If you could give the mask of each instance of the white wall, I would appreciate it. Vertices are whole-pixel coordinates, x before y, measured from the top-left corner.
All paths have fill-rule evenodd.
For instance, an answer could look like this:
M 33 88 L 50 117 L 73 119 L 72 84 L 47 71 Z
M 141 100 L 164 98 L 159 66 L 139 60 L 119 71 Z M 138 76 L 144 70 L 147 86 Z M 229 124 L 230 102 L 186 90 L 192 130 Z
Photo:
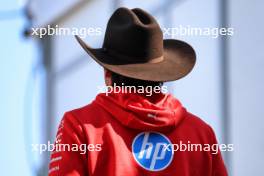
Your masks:
M 263 32 L 264 26 L 263 13 L 264 1 L 253 0 L 251 1 L 246 1 L 232 0 L 230 3 L 230 7 L 229 11 L 230 15 L 230 26 L 235 27 L 235 35 L 230 40 L 230 68 L 231 100 L 231 115 L 232 139 L 235 145 L 235 151 L 233 154 L 233 175 L 238 176 L 263 175 L 264 171 L 264 164 L 263 160 L 264 156 L 264 152 L 263 148 L 264 144 L 264 110 L 263 106 L 264 92 L 264 77 L 263 79 L 264 71 L 264 44 L 263 46 L 264 36 Z
M 85 0 L 63 0 L 63 5 L 61 0 L 32 0 L 28 2 L 29 4 L 27 5 L 31 14 L 33 17 L 33 26 L 36 27 L 45 26 L 49 24 L 55 20 L 53 19 L 56 19 L 66 14 L 68 10 L 72 9 L 72 7 L 81 2 Z

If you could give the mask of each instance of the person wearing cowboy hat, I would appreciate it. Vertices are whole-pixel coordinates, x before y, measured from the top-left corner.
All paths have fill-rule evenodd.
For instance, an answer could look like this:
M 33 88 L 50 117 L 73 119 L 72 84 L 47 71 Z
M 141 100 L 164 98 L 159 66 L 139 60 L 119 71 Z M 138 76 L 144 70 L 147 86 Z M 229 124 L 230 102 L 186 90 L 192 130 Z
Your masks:
M 55 145 L 66 144 L 68 148 L 54 150 L 51 154 L 49 169 L 49 176 L 86 176 L 90 175 L 97 176 L 212 176 L 226 176 L 227 172 L 212 128 L 198 117 L 187 111 L 178 100 L 168 93 L 156 92 L 149 96 L 144 93 L 132 92 L 114 92 L 98 94 L 93 102 L 83 107 L 65 113 L 58 130 Z M 163 35 L 158 23 L 150 14 L 139 8 L 131 9 L 121 7 L 117 9 L 109 19 L 102 48 L 93 48 L 86 44 L 79 36 L 75 37 L 83 49 L 99 64 L 105 69 L 105 85 L 116 88 L 123 86 L 149 87 L 160 87 L 164 82 L 177 80 L 184 77 L 191 71 L 195 64 L 196 57 L 194 49 L 188 44 L 182 41 L 169 39 L 163 41 Z M 80 152 L 83 147 L 87 152 Z

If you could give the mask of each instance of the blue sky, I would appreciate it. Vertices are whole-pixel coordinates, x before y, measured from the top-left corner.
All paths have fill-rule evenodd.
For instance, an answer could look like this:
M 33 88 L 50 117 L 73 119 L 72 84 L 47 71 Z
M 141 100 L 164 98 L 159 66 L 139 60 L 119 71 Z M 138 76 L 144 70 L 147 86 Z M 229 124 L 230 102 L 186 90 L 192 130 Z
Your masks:
M 13 15 L 10 17 L 5 13 L 8 11 L 21 8 L 22 1 L 8 0 L 8 1 L 0 0 L 0 27 L 1 31 L 0 36 L 0 78 L 1 82 L 0 87 L 1 87 L 0 96 L 1 121 L 0 126 L 1 148 L 0 153 L 1 175 L 25 175 L 30 176 L 31 174 L 26 158 L 25 148 L 30 147 L 29 143 L 25 145 L 24 134 L 24 120 L 23 114 L 26 81 L 28 79 L 34 58 L 34 46 L 31 39 L 23 37 L 23 31 L 26 21 L 22 13 L 16 13 L 19 15 Z

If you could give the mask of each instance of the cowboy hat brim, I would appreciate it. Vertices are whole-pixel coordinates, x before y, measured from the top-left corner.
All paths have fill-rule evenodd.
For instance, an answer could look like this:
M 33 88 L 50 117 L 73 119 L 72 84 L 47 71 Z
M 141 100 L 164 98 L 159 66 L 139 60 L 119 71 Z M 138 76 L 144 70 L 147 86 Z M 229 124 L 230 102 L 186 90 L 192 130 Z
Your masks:
M 95 49 L 86 44 L 79 36 L 75 36 L 77 40 L 84 50 L 99 64 L 103 67 L 111 71 L 119 74 L 125 76 L 133 78 L 142 80 L 157 81 L 165 82 L 166 81 L 172 81 L 177 80 L 187 75 L 193 68 L 195 64 L 196 59 L 196 55 L 194 49 L 188 44 L 180 40 L 168 39 L 163 40 L 164 52 L 162 61 L 153 63 L 147 63 L 127 64 L 123 65 L 109 64 L 102 61 L 107 60 L 116 59 L 106 54 L 102 48 Z

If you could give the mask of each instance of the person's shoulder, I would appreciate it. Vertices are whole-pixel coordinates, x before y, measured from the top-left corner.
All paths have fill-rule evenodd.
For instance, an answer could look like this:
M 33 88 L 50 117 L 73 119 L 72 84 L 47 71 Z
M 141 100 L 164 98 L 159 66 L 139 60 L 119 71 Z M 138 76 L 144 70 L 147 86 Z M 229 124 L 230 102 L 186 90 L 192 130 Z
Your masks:
M 207 127 L 208 125 L 207 123 L 198 116 L 192 113 L 188 112 L 186 113 L 186 117 L 185 121 L 187 121 L 190 125 L 194 125 L 196 126 L 198 125 L 202 127 Z
M 81 123 L 89 123 L 98 121 L 98 116 L 102 120 L 105 115 L 105 111 L 93 101 L 91 103 L 81 107 L 68 111 L 65 114 L 65 116 L 69 116 L 69 118 L 73 118 L 80 122 Z
M 186 119 L 185 117 L 183 125 L 186 126 L 194 131 L 198 133 L 205 133 L 213 135 L 212 134 L 214 133 L 212 127 L 206 122 L 201 118 L 196 115 L 193 114 L 189 112 L 186 113 Z
M 78 108 L 70 110 L 71 111 L 65 112 L 71 114 L 75 116 L 81 116 L 96 112 L 97 112 L 98 108 L 95 103 L 92 102 L 88 104 Z

